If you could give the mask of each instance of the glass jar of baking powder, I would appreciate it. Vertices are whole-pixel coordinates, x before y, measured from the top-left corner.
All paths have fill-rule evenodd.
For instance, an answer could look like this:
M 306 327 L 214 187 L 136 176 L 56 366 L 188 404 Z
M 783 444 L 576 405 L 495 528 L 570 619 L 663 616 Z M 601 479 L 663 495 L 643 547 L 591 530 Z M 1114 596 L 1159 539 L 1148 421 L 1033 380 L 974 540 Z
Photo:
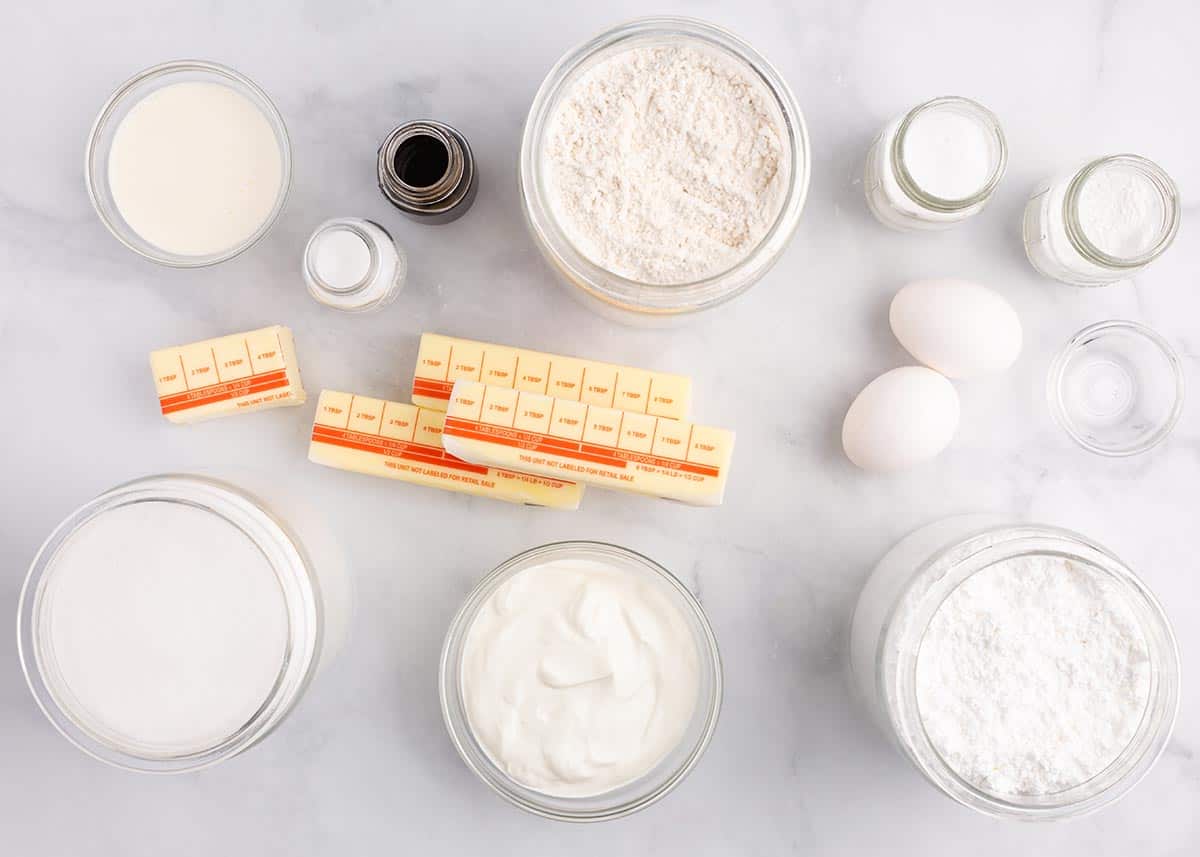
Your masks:
M 1034 193 L 1025 208 L 1023 222 L 1023 239 L 1029 261 L 1042 275 L 1080 287 L 1109 285 L 1137 273 L 1162 254 L 1173 241 L 1180 224 L 1180 202 L 1177 188 L 1167 173 L 1155 163 L 1137 155 L 1123 154 L 1096 159 L 1072 172 L 1052 179 Z

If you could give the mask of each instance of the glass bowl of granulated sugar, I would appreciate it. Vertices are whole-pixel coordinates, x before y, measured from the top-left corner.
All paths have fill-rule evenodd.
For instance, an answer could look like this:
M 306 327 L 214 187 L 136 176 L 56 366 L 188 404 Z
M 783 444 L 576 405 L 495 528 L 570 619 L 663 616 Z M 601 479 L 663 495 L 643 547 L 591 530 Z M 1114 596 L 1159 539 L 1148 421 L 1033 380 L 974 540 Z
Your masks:
M 529 228 L 540 250 L 576 295 L 595 309 L 627 323 L 676 319 L 722 304 L 752 287 L 777 260 L 794 232 L 806 197 L 810 171 L 810 148 L 805 123 L 793 94 L 775 69 L 746 42 L 719 27 L 689 18 L 655 17 L 636 20 L 607 31 L 568 52 L 551 70 L 535 96 L 524 130 L 519 168 L 522 203 Z

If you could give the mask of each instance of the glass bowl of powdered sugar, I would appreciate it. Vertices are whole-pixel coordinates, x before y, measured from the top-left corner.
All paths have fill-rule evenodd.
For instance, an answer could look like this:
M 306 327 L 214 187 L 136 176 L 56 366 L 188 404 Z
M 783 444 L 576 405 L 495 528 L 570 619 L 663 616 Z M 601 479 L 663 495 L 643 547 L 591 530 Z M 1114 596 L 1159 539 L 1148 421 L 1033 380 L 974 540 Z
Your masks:
M 688 18 L 655 16 L 620 25 L 569 51 L 551 70 L 534 99 L 524 130 L 520 160 L 520 184 L 526 220 L 540 250 L 577 296 L 605 314 L 629 323 L 682 317 L 726 302 L 755 284 L 783 252 L 797 224 L 809 183 L 810 151 L 806 128 L 796 100 L 779 74 L 748 44 L 721 28 Z
M 851 629 L 851 668 L 859 693 L 883 729 L 929 783 L 959 803 L 996 818 L 1050 821 L 1088 814 L 1125 795 L 1150 770 L 1169 741 L 1179 706 L 1180 668 L 1177 642 L 1161 605 L 1131 569 L 1103 546 L 1082 534 L 1039 524 L 1010 522 L 992 515 L 965 515 L 937 521 L 903 538 L 879 562 L 859 597 Z

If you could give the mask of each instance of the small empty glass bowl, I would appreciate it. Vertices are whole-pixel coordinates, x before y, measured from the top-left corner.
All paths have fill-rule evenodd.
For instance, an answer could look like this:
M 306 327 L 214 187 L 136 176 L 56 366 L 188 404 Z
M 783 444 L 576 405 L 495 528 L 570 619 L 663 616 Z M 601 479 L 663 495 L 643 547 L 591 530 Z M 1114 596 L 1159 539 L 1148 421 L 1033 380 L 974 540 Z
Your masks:
M 1145 452 L 1161 442 L 1170 433 L 1181 415 L 1184 398 L 1184 380 L 1180 359 L 1162 335 L 1136 322 L 1112 320 L 1094 324 L 1078 332 L 1051 364 L 1047 381 L 1047 392 L 1052 414 L 1074 441 L 1089 451 L 1108 456 L 1127 456 Z
M 291 153 L 289 136 L 281 115 L 266 93 L 253 82 L 233 69 L 212 62 L 192 60 L 179 60 L 165 63 L 144 70 L 121 85 L 103 106 L 91 130 L 85 156 L 85 180 L 92 203 L 101 221 L 121 243 L 145 258 L 168 267 L 187 268 L 208 266 L 233 258 L 258 242 L 269 230 L 284 207 L 291 185 Z M 271 127 L 279 147 L 281 174 L 278 193 L 271 211 L 255 231 L 240 241 L 218 251 L 201 255 L 185 255 L 168 251 L 145 239 L 126 221 L 116 203 L 109 181 L 109 158 L 116 133 L 122 121 L 134 106 L 151 93 L 170 85 L 184 82 L 220 83 L 243 96 L 258 108 Z

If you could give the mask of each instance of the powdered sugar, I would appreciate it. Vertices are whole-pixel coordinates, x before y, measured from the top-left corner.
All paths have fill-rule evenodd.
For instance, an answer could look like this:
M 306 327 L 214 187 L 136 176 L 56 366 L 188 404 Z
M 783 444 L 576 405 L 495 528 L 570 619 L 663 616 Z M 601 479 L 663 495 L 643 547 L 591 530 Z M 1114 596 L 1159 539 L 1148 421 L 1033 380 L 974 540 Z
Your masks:
M 982 790 L 1001 796 L 1046 795 L 1076 786 L 1106 769 L 1130 742 L 1146 709 L 1150 683 L 1149 652 L 1136 616 L 1115 585 L 1093 569 L 1057 556 L 1036 555 L 1010 559 L 974 574 L 948 596 L 931 620 L 921 645 L 917 667 L 917 694 L 922 722 L 935 748 L 958 774 Z
M 556 107 L 543 145 L 542 160 L 554 213 L 571 242 L 592 262 L 627 278 L 653 284 L 683 284 L 719 274 L 743 260 L 768 233 L 782 206 L 789 171 L 781 117 L 766 88 L 743 63 L 694 42 L 631 47 L 604 59 L 580 75 Z

